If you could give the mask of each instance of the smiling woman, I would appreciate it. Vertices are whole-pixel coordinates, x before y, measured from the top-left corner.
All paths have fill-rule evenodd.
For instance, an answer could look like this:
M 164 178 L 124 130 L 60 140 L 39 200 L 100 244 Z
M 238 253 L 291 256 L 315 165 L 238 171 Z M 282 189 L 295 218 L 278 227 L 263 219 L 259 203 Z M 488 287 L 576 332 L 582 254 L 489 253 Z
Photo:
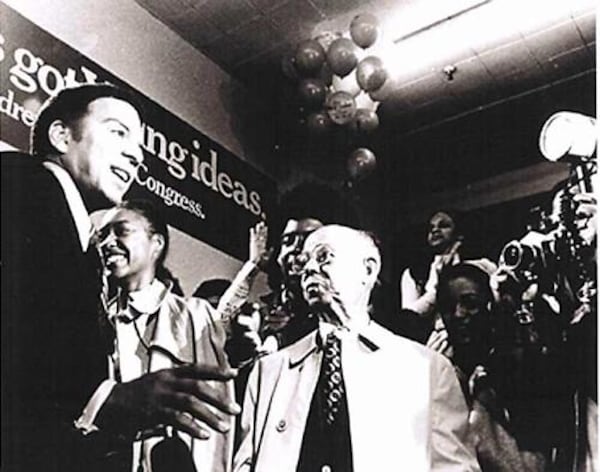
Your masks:
M 128 290 L 135 290 L 149 284 L 159 274 L 164 273 L 163 264 L 169 247 L 169 237 L 167 225 L 159 211 L 149 202 L 142 200 L 126 201 L 107 213 L 100 233 L 102 252 L 106 267 L 121 286 L 126 286 Z
M 131 382 L 155 371 L 184 364 L 206 363 L 212 365 L 228 365 L 223 348 L 226 335 L 213 310 L 206 301 L 198 298 L 184 299 L 174 291 L 172 274 L 163 266 L 169 244 L 168 228 L 161 211 L 150 202 L 143 200 L 132 200 L 124 202 L 106 214 L 100 234 L 100 243 L 105 266 L 116 286 L 116 295 L 107 305 L 107 315 L 116 332 L 114 350 L 109 360 L 109 375 L 119 384 Z M 168 470 L 205 470 L 227 470 L 232 441 L 227 432 L 232 427 L 232 418 L 220 419 L 218 430 L 225 432 L 200 441 L 193 440 L 182 427 L 176 434 L 163 426 L 155 427 L 152 432 L 133 444 L 133 456 L 139 470 L 155 470 L 156 451 L 170 443 L 177 442 L 177 454 L 170 453 L 164 458 L 168 463 Z M 222 398 L 234 398 L 231 382 L 214 386 Z

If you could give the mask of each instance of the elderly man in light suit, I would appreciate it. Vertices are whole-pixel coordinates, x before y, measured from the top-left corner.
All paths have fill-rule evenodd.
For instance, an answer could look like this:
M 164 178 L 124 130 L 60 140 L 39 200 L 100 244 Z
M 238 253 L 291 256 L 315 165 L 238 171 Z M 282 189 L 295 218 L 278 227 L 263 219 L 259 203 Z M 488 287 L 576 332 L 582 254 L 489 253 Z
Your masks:
M 380 271 L 380 254 L 373 240 L 368 234 L 346 227 L 332 225 L 319 228 L 306 239 L 300 263 L 304 264 L 301 279 L 303 295 L 314 313 L 319 316 L 319 328 L 285 349 L 259 360 L 251 375 L 245 397 L 242 422 L 242 442 L 235 459 L 234 471 L 275 471 L 370 472 L 376 470 L 465 472 L 479 470 L 474 452 L 465 444 L 468 410 L 452 366 L 444 357 L 422 346 L 395 335 L 370 320 L 368 312 L 370 295 Z M 331 339 L 336 339 L 342 372 L 331 374 Z

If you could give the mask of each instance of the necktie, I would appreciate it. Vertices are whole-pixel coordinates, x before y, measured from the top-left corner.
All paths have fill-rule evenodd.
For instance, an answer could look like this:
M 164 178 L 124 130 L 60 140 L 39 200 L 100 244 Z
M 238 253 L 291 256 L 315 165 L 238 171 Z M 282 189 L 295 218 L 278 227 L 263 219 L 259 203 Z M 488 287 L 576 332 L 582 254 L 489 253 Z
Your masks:
M 336 419 L 344 393 L 344 386 L 341 367 L 341 340 L 333 333 L 329 333 L 325 340 L 323 357 L 324 367 L 323 365 L 324 379 L 324 404 L 325 408 L 324 417 L 328 426 L 333 425 Z

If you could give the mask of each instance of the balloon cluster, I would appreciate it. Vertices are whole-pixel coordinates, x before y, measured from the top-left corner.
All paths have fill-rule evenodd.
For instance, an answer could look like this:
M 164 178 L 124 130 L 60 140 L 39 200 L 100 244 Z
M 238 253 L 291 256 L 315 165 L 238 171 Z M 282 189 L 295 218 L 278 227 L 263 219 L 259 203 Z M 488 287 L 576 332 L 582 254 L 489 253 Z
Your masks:
M 293 55 L 285 56 L 282 63 L 283 72 L 287 76 L 298 81 L 298 91 L 304 107 L 308 112 L 306 123 L 309 130 L 315 134 L 323 134 L 334 125 L 348 126 L 359 133 L 369 133 L 378 127 L 380 121 L 376 112 L 379 102 L 373 99 L 373 93 L 381 88 L 387 80 L 388 75 L 382 60 L 368 51 L 375 43 L 379 34 L 378 20 L 375 16 L 366 13 L 355 16 L 349 27 L 349 38 L 338 32 L 325 32 L 312 39 L 301 41 Z M 352 154 L 347 167 L 352 178 L 360 178 L 364 169 L 371 170 L 374 164 L 374 154 L 368 158 L 369 166 L 357 165 L 353 156 L 360 148 Z

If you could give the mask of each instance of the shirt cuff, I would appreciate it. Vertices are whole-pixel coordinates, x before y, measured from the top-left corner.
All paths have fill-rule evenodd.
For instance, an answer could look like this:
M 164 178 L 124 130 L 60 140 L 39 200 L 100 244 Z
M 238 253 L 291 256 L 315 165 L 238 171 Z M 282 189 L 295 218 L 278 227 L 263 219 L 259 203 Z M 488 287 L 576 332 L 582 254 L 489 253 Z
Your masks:
M 82 435 L 87 435 L 100 429 L 94 424 L 94 422 L 99 411 L 112 391 L 113 387 L 117 384 L 114 380 L 106 380 L 101 383 L 92 396 L 83 410 L 82 415 L 74 422 L 74 426 L 84 434 Z

